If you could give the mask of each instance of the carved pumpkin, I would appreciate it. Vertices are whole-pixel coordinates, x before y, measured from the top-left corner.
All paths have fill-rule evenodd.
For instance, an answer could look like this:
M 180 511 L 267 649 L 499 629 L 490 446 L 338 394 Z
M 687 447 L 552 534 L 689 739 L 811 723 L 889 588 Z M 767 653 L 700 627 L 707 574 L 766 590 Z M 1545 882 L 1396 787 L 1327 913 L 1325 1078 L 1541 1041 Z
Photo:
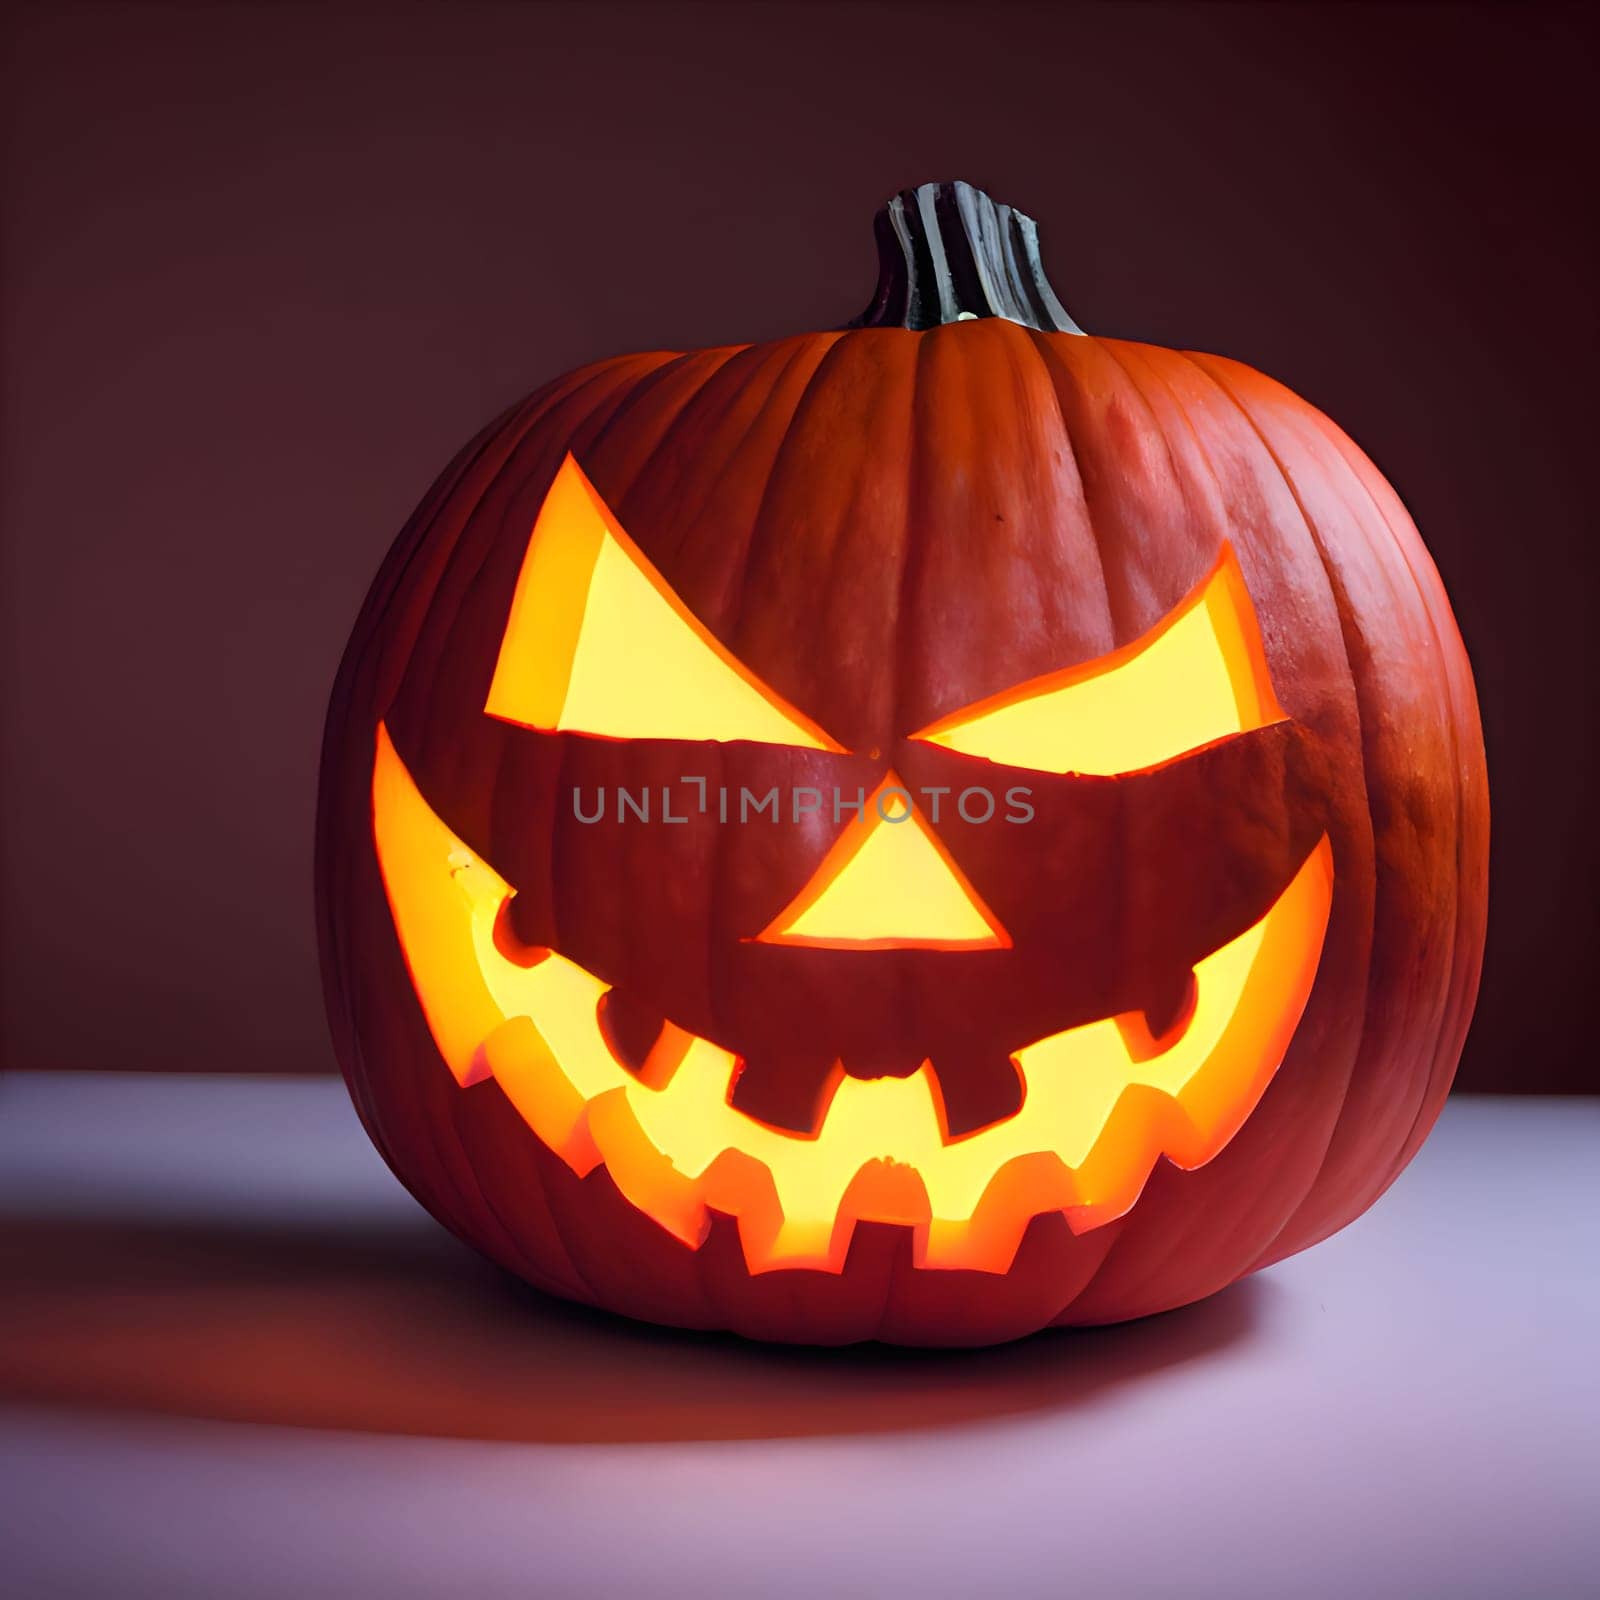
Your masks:
M 338 1053 L 364 1124 L 397 1174 L 448 1227 L 548 1291 L 648 1319 L 788 1340 L 984 1343 L 1056 1323 L 1111 1321 L 1187 1303 L 1329 1234 L 1368 1207 L 1418 1148 L 1448 1089 L 1474 1000 L 1484 928 L 1488 799 L 1471 674 L 1437 575 L 1396 496 L 1354 445 L 1313 407 L 1239 363 L 1080 334 L 1042 275 L 1033 223 L 960 183 L 897 196 L 878 219 L 884 273 L 872 307 L 851 328 L 760 345 L 613 358 L 555 381 L 477 438 L 430 491 L 373 586 L 335 687 L 324 748 L 317 875 L 325 983 Z

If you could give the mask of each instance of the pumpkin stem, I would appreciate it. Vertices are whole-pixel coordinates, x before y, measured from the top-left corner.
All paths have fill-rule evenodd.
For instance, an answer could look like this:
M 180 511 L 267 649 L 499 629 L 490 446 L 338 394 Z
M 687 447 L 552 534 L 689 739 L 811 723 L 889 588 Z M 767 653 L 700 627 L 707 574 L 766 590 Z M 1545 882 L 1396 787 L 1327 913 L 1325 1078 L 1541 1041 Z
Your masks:
M 897 326 L 915 330 L 993 316 L 1039 330 L 1082 334 L 1053 291 L 1040 260 L 1037 223 L 967 183 L 927 183 L 893 196 L 877 213 L 874 224 L 881 275 L 871 304 L 849 327 Z

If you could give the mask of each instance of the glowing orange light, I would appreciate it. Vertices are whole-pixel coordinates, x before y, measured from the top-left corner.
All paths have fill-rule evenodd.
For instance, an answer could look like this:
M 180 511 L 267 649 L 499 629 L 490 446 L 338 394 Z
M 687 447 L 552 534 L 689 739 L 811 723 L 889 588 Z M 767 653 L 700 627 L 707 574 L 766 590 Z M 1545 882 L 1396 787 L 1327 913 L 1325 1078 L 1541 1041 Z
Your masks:
M 825 856 L 807 885 L 757 938 L 761 942 L 831 948 L 879 949 L 921 947 L 969 950 L 1010 947 L 1011 940 L 942 846 L 894 773 L 890 772 Z
M 490 864 L 475 856 L 431 809 L 380 726 L 372 782 L 378 860 L 398 936 L 433 1038 L 455 1078 L 465 1086 L 491 1073 L 535 1135 L 580 1175 L 602 1163 L 628 1201 L 692 1248 L 704 1241 L 712 1209 L 735 1217 L 751 1272 L 798 1266 L 841 1271 L 856 1221 L 896 1222 L 912 1229 L 917 1266 L 1005 1272 L 1031 1216 L 1059 1209 L 1075 1232 L 1097 1227 L 1129 1210 L 1160 1155 L 1190 1169 L 1215 1157 L 1247 1118 L 1282 1059 L 1314 981 L 1332 901 L 1331 847 L 1322 839 L 1262 920 L 1195 966 L 1197 996 L 1189 1025 L 1164 1053 L 1135 1061 L 1114 1016 L 1055 1034 L 1016 1053 L 1026 1092 L 1017 1115 L 956 1139 L 946 1133 L 936 1077 L 927 1063 L 908 1079 L 838 1079 L 816 1135 L 808 1138 L 755 1122 L 728 1103 L 738 1062 L 727 1050 L 678 1028 L 643 1075 L 631 1074 L 609 1051 L 596 1016 L 606 983 L 558 953 L 525 967 L 499 953 L 493 930 L 511 890 Z
M 485 707 L 495 717 L 544 731 L 572 731 L 608 737 L 765 742 L 836 752 L 838 744 L 749 672 L 692 614 L 627 534 L 569 454 L 546 495 L 527 547 Z
M 1131 644 L 1104 657 L 1030 681 L 958 711 L 914 735 L 921 740 L 1003 764 L 1061 774 L 1117 775 L 1153 766 L 1225 737 L 1284 719 L 1273 693 L 1253 609 L 1232 549 L 1225 546 L 1216 568 L 1167 618 Z

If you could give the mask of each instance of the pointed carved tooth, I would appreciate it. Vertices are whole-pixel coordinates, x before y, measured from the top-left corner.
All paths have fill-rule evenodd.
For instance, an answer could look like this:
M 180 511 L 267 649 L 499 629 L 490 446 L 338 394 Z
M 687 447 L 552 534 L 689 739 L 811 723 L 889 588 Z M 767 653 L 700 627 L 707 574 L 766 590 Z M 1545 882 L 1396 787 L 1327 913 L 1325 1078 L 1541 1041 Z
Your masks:
M 664 1023 L 639 1072 L 639 1078 L 652 1089 L 661 1090 L 665 1089 L 690 1051 L 699 1041 L 696 1036 L 667 1019 Z
M 1034 1215 L 1067 1209 L 1079 1199 L 1075 1176 L 1052 1152 L 1040 1152 L 1012 1159 L 995 1172 L 968 1219 L 934 1219 L 925 1235 L 918 1233 L 915 1264 L 925 1266 L 930 1258 L 942 1266 L 992 1271 L 1008 1271 Z
M 1023 1103 L 1025 1083 L 1014 1060 L 999 1050 L 974 1050 L 941 1052 L 932 1062 L 947 1139 L 958 1139 L 1017 1114 Z
M 1195 1014 L 1198 1000 L 1198 983 L 1192 967 L 1174 981 L 1161 987 L 1140 1010 L 1120 1014 L 1116 1020 L 1132 1061 L 1143 1062 L 1163 1054 L 1182 1038 Z
M 530 1017 L 518 1016 L 505 1020 L 483 1043 L 482 1056 L 493 1077 L 526 1120 L 533 1106 L 539 1109 L 541 1139 L 581 1178 L 602 1159 L 587 1129 L 587 1101 L 560 1068 Z
M 516 902 L 515 895 L 507 895 L 502 901 L 496 914 L 492 931 L 492 941 L 497 952 L 508 961 L 524 969 L 529 969 L 546 960 L 551 954 L 550 947 L 543 945 L 526 943 L 516 930 L 513 908 Z
M 844 1073 L 833 1052 L 793 1046 L 763 1051 L 742 1061 L 732 1093 L 733 1108 L 765 1124 L 808 1136 L 815 1133 Z
M 608 1048 L 618 1063 L 636 1075 L 642 1075 L 645 1066 L 668 1024 L 664 1014 L 632 998 L 628 993 L 615 989 L 609 989 L 599 997 L 596 1006 L 597 1024 Z

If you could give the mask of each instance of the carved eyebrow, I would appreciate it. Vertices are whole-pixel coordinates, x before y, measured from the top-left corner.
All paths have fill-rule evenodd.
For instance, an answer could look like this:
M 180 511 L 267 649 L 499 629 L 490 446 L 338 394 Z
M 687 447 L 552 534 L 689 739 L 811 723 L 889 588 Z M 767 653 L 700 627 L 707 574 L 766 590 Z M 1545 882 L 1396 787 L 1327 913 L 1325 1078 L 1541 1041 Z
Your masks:
M 1138 639 L 1104 656 L 1027 681 L 958 710 L 912 735 L 915 739 L 1002 764 L 1044 772 L 1111 776 L 1148 769 L 1217 741 L 1287 719 L 1275 696 L 1253 607 L 1232 547 L 1225 542 L 1214 568 L 1170 613 Z
M 620 524 L 570 453 L 566 456 L 541 506 L 525 554 L 484 710 L 490 716 L 542 731 L 569 731 L 615 739 L 743 740 L 838 752 L 842 747 L 747 668 L 693 614 Z

